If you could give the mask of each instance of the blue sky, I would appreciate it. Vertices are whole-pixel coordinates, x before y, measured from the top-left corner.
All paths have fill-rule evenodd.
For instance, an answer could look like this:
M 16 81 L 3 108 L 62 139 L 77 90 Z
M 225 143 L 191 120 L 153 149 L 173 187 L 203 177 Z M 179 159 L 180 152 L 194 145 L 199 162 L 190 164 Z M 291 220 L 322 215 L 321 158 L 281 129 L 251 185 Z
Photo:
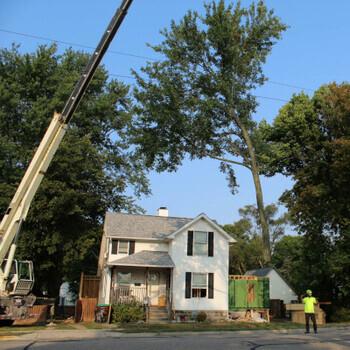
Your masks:
M 301 91 L 300 86 L 309 94 L 323 84 L 334 81 L 340 82 L 349 80 L 349 47 L 350 27 L 348 17 L 350 10 L 350 1 L 346 0 L 323 1 L 315 0 L 269 0 L 265 2 L 289 27 L 282 39 L 275 47 L 265 67 L 265 72 L 270 81 L 255 93 L 266 98 L 258 98 L 260 105 L 255 117 L 258 121 L 263 118 L 272 121 L 279 109 L 293 94 Z M 0 47 L 9 47 L 12 42 L 20 43 L 22 52 L 34 51 L 38 44 L 49 43 L 42 40 L 9 33 L 2 30 L 12 31 L 95 47 L 121 0 L 62 0 L 58 1 L 40 0 L 2 0 L 0 6 Z M 234 196 L 230 193 L 224 176 L 219 172 L 217 162 L 212 160 L 186 161 L 176 173 L 149 174 L 153 195 L 138 202 L 149 214 L 155 214 L 158 206 L 167 206 L 171 216 L 193 217 L 202 212 L 215 219 L 221 224 L 230 223 L 238 219 L 238 209 L 247 204 L 255 204 L 255 195 L 250 173 L 244 169 L 237 168 L 237 175 L 240 186 L 239 193 Z M 161 39 L 159 29 L 167 27 L 173 18 L 176 22 L 190 9 L 203 12 L 203 0 L 135 0 L 117 36 L 111 45 L 110 50 L 148 57 L 156 57 L 146 43 L 158 43 Z M 138 70 L 147 60 L 129 56 L 107 53 L 103 61 L 110 73 L 129 76 L 131 68 Z M 281 176 L 262 180 L 266 204 L 277 201 L 284 190 L 291 187 L 292 181 Z M 119 78 L 127 83 L 134 83 L 130 78 Z M 60 50 L 64 50 L 68 45 L 58 44 Z M 246 0 L 241 3 L 246 6 L 252 1 Z M 289 87 L 280 83 L 293 86 Z

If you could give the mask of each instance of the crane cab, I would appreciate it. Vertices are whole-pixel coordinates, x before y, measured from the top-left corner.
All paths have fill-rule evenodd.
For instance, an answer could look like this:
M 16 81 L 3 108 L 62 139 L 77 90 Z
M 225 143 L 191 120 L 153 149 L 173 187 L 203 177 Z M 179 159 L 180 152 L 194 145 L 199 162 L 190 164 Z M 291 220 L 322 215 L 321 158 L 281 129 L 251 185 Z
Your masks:
M 34 282 L 34 274 L 33 265 L 32 261 L 24 260 L 26 261 L 13 260 L 9 276 L 6 284 L 5 291 L 6 289 L 6 294 L 11 295 L 20 295 L 24 296 L 29 294 L 33 288 Z M 5 259 L 2 266 L 5 266 L 7 260 Z

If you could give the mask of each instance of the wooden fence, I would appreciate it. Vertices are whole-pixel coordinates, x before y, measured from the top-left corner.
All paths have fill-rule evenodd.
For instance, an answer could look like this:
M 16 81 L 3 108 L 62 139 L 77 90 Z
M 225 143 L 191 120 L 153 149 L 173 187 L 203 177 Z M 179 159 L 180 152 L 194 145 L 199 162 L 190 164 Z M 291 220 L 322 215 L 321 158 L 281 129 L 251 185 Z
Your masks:
M 86 275 L 82 272 L 81 275 L 79 293 L 79 299 L 76 304 L 75 317 L 76 322 L 82 321 L 86 322 L 90 322 L 94 321 L 95 317 L 95 311 L 97 304 L 99 289 L 100 277 L 93 275 Z
M 79 298 L 98 298 L 99 288 L 100 278 L 99 276 L 91 275 L 86 275 L 83 273 L 81 273 L 80 285 L 79 292 Z

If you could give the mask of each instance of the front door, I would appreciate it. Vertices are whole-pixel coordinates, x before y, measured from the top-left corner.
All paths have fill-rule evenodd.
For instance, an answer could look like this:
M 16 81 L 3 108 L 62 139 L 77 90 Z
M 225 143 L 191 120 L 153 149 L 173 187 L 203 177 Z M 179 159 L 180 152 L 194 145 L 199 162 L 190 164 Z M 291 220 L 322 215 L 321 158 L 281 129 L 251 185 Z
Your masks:
M 148 279 L 149 277 L 149 294 L 151 306 L 158 306 L 159 300 L 159 291 L 160 273 L 157 271 L 150 271 L 149 274 Z

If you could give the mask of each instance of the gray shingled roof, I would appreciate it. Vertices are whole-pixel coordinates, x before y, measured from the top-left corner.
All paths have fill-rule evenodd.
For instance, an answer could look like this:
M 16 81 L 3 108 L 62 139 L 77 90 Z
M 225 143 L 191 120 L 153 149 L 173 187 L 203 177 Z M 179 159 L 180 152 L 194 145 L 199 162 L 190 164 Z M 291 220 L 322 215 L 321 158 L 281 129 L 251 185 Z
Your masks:
M 111 263 L 116 266 L 141 266 L 156 267 L 171 268 L 176 266 L 167 252 L 157 251 L 148 251 L 144 250 L 117 260 Z
M 261 277 L 265 277 L 274 269 L 270 267 L 266 267 L 268 268 L 263 268 L 250 270 L 245 273 L 245 275 L 251 275 Z
M 147 238 L 162 239 L 183 227 L 194 219 L 186 218 L 166 217 L 146 215 L 141 215 L 107 212 L 105 220 L 105 232 L 107 236 L 116 237 L 141 238 Z

